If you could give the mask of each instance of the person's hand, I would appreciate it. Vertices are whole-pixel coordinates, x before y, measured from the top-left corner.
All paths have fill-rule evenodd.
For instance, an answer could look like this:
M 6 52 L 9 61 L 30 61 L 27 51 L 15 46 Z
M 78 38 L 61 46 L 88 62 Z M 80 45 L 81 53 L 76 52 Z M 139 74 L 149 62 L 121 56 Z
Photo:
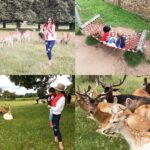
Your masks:
M 52 108 L 50 107 L 52 106 L 48 105 L 48 109 Z

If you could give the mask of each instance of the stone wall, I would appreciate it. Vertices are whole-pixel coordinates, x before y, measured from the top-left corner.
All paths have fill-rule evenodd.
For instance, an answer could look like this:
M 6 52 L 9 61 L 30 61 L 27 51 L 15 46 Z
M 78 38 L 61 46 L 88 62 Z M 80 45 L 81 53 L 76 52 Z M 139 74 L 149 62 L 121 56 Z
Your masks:
M 120 5 L 121 8 L 122 6 L 122 8 L 137 14 L 142 16 L 146 18 L 150 18 L 150 0 L 106 0 L 104 1 L 112 3 L 116 5 Z

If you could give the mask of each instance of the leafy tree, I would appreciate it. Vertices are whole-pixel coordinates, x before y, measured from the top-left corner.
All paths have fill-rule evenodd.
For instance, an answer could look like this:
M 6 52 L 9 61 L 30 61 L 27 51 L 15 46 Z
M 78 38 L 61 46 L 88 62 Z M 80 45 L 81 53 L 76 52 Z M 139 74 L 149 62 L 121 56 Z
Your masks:
M 36 12 L 38 20 L 38 23 L 44 23 L 48 17 L 50 17 L 54 18 L 54 19 L 57 25 L 57 23 L 74 23 L 74 0 L 41 0 L 43 1 L 38 0 L 34 0 L 33 5 L 33 10 Z
M 38 96 L 42 96 L 46 94 L 46 90 L 47 90 L 49 84 L 53 82 L 56 78 L 56 76 L 54 75 L 42 76 L 44 75 L 10 75 L 9 77 L 11 81 L 15 83 L 15 85 L 22 86 L 28 89 L 37 89 L 37 94 Z M 70 76 L 69 80 L 72 81 L 73 84 L 67 89 L 67 94 L 69 94 L 74 95 L 75 91 L 75 77 L 74 75 L 70 75 Z
M 2 97 L 6 99 L 15 99 L 16 98 L 16 94 L 14 92 L 12 93 L 7 90 L 5 92 L 4 90 Z
M 0 8 L 1 8 L 0 11 L 0 21 L 3 22 L 16 22 L 17 24 L 18 29 L 20 26 L 20 22 L 25 21 L 27 21 L 32 22 L 36 20 L 36 14 L 32 9 L 32 0 L 14 0 L 16 1 L 12 0 L 0 0 L 0 5 L 1 3 Z
M 46 87 L 42 87 L 44 88 L 39 88 L 37 91 L 37 96 L 40 97 L 44 95 L 46 95 L 47 89 Z
M 27 93 L 23 96 L 27 98 L 33 97 L 37 97 L 37 94 L 35 93 Z
M 2 88 L 0 88 L 0 98 L 2 95 Z

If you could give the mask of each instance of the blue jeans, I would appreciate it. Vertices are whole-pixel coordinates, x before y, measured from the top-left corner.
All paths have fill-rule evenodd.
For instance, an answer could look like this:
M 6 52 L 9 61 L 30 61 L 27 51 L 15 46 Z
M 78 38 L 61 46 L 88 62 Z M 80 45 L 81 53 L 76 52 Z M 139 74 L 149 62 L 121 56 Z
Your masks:
M 53 116 L 52 120 L 53 126 L 54 136 L 57 136 L 59 142 L 63 141 L 62 140 L 62 138 L 59 127 L 59 122 L 61 115 L 57 115 L 53 114 Z
M 49 60 L 53 59 L 52 58 L 52 48 L 53 48 L 55 44 L 55 40 L 51 40 L 53 41 L 45 41 L 46 48 L 46 52 Z

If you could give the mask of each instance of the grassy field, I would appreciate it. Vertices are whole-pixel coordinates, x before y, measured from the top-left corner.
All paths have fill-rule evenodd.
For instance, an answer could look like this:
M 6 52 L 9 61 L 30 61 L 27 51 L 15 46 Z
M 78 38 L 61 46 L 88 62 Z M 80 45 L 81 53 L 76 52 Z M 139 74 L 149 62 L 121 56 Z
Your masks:
M 89 0 L 85 2 L 86 1 L 81 0 L 77 0 L 77 2 L 81 8 L 81 13 L 80 11 L 82 22 L 86 22 L 87 21 L 97 14 L 100 14 L 101 16 L 101 17 L 105 23 L 110 25 L 114 27 L 123 27 L 135 29 L 138 32 L 140 32 L 146 29 L 149 30 L 150 30 L 150 24 L 146 22 L 147 21 L 143 18 L 132 13 L 122 9 L 118 7 L 111 4 L 107 3 L 102 0 Z M 76 31 L 78 30 L 77 28 Z M 150 36 L 149 37 L 150 39 Z
M 52 66 L 49 66 L 48 61 L 48 60 L 45 49 L 45 45 L 44 43 L 40 43 L 38 37 L 38 32 L 35 31 L 34 35 L 32 40 L 28 42 L 16 43 L 15 42 L 13 47 L 7 47 L 6 45 L 2 48 L 0 50 L 0 61 L 1 59 L 0 68 L 0 73 L 3 74 L 74 74 L 74 67 L 75 61 L 74 54 L 75 56 L 74 48 L 75 44 L 73 39 L 68 45 L 56 44 L 54 47 L 52 52 L 53 58 L 52 56 L 53 62 Z M 0 34 L 6 34 L 9 32 L 13 31 L 15 26 L 8 26 L 8 28 L 6 29 L 0 29 Z M 60 37 L 62 33 L 62 31 L 58 31 L 58 37 Z M 29 26 L 28 28 L 30 27 L 35 28 L 34 26 Z
M 37 105 L 34 100 L 20 101 L 4 101 L 0 100 L 0 105 L 9 104 L 11 104 L 12 110 L 12 111 L 14 118 L 12 121 L 5 121 L 0 113 L 0 150 L 56 150 L 57 148 L 57 144 L 51 145 L 50 143 L 53 139 L 53 134 L 52 130 L 49 126 L 48 121 L 48 116 L 49 112 L 46 104 L 41 104 Z M 74 117 L 74 104 L 71 104 L 66 106 L 62 114 L 62 116 L 60 122 L 60 126 L 62 134 L 65 150 L 74 150 L 74 132 L 75 128 Z
M 92 150 L 90 149 L 99 150 L 101 149 L 106 150 L 129 150 L 129 147 L 127 143 L 121 136 L 117 138 L 107 137 L 98 133 L 95 132 L 98 127 L 98 124 L 86 118 L 86 114 L 78 107 L 76 107 L 75 120 L 76 124 L 75 133 L 75 146 L 76 150 Z M 128 76 L 124 83 L 120 87 L 120 91 L 118 91 L 122 94 L 128 94 L 132 93 L 135 89 L 140 88 L 143 86 L 143 77 Z M 77 76 L 76 79 L 76 85 L 79 85 L 83 91 L 84 88 L 87 89 L 87 86 L 90 85 L 93 87 L 95 86 L 95 83 L 89 82 L 87 80 L 84 76 Z M 109 76 L 105 78 L 105 82 L 108 83 L 118 83 L 121 78 L 120 76 L 113 76 L 112 79 Z M 102 90 L 101 85 L 97 90 L 102 92 Z

